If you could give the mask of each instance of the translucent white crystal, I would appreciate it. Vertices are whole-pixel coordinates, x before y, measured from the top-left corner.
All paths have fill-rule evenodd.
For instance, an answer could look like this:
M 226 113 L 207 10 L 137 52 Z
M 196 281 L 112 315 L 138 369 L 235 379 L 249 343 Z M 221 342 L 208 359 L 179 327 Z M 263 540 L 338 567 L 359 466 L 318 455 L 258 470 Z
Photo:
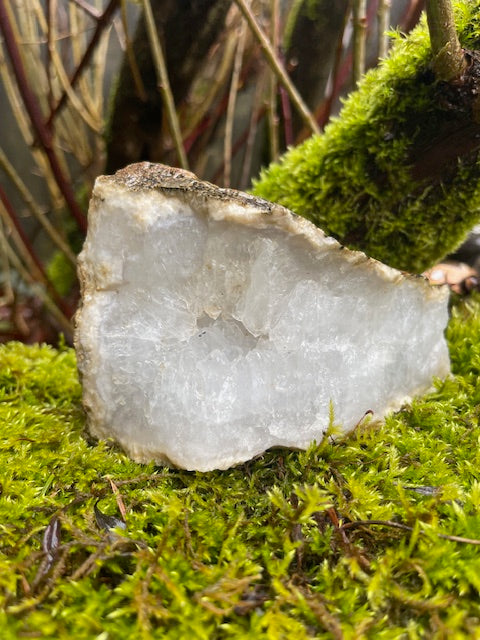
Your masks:
M 336 423 L 349 432 L 370 409 L 377 419 L 431 385 L 433 376 L 446 376 L 450 366 L 443 333 L 447 322 L 447 292 L 443 289 L 430 287 L 423 279 L 404 275 L 357 252 L 348 251 L 305 220 L 276 205 L 236 192 L 217 188 L 197 180 L 193 174 L 143 162 L 97 181 L 89 213 L 89 232 L 79 261 L 83 301 L 77 317 L 76 344 L 90 431 L 98 437 L 116 439 L 136 461 L 156 460 L 199 471 L 226 467 L 247 460 L 273 446 L 306 447 L 314 440 L 320 441 L 328 426 L 332 406 Z

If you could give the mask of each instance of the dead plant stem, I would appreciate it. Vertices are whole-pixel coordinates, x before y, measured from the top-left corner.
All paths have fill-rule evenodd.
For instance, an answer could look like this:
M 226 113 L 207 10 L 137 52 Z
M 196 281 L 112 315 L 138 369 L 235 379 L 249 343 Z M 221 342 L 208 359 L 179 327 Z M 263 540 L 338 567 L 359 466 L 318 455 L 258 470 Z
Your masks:
M 391 5 L 391 0 L 379 0 L 377 15 L 378 23 L 378 58 L 383 59 L 387 56 L 389 45 L 388 29 L 389 29 Z
M 233 67 L 229 93 L 227 107 L 225 126 L 224 157 L 224 178 L 223 176 L 224 187 L 230 187 L 231 181 L 232 151 L 232 144 L 235 113 L 235 109 L 237 98 L 246 38 L 246 31 L 243 24 L 239 28 L 239 33 Z
M 267 114 L 270 146 L 270 161 L 277 161 L 279 154 L 278 124 L 277 103 L 278 88 L 276 75 L 271 71 L 270 76 Z M 275 54 L 278 55 L 279 45 L 279 0 L 270 0 L 270 31 L 272 44 Z
M 280 62 L 269 40 L 259 25 L 251 9 L 245 0 L 234 0 L 242 13 L 255 37 L 260 45 L 263 52 L 268 63 L 280 82 L 287 92 L 293 104 L 299 113 L 305 123 L 313 133 L 320 134 L 320 129 L 312 114 L 305 103 Z
M 52 241 L 65 255 L 72 265 L 76 266 L 76 257 L 66 242 L 51 223 L 46 215 L 42 211 L 40 207 L 35 200 L 2 149 L 0 147 L 0 167 L 5 173 L 14 185 L 31 212 L 41 225 Z
M 68 80 L 67 86 L 71 89 L 74 88 L 78 80 L 89 63 L 91 58 L 102 35 L 118 7 L 119 0 L 110 0 L 105 10 L 97 20 L 97 22 L 94 33 L 87 47 L 80 63 L 73 74 Z M 55 107 L 51 111 L 47 123 L 47 128 L 51 126 L 55 118 L 59 112 L 64 106 L 71 92 L 67 92 L 65 88 Z
M 364 74 L 366 66 L 366 48 L 367 26 L 367 4 L 366 0 L 353 0 L 353 27 L 354 31 L 353 64 L 353 74 L 354 82 L 358 83 Z
M 45 124 L 39 103 L 31 88 L 25 72 L 18 45 L 14 35 L 5 3 L 0 2 L 0 30 L 3 36 L 5 46 L 8 53 L 16 80 L 25 108 L 28 113 L 31 123 L 40 144 L 42 145 L 59 188 L 80 230 L 85 234 L 87 227 L 86 218 L 76 201 L 71 185 L 66 178 L 53 146 L 53 139 L 51 131 Z
M 157 31 L 155 23 L 150 0 L 143 0 L 143 5 L 147 31 L 157 75 L 157 78 L 162 96 L 167 118 L 180 165 L 183 169 L 188 169 L 188 162 L 182 139 L 181 132 L 173 96 L 170 85 L 166 63 L 161 43 Z
M 344 530 L 356 528 L 364 526 L 381 526 L 400 529 L 406 531 L 413 532 L 414 528 L 405 524 L 393 521 L 373 520 L 364 520 L 360 521 L 355 521 L 346 523 L 340 526 L 338 530 Z M 478 546 L 480 546 L 480 540 L 478 539 L 467 538 L 459 536 L 438 533 L 434 533 L 437 537 L 445 540 Z M 425 531 L 420 530 L 420 533 L 425 534 Z

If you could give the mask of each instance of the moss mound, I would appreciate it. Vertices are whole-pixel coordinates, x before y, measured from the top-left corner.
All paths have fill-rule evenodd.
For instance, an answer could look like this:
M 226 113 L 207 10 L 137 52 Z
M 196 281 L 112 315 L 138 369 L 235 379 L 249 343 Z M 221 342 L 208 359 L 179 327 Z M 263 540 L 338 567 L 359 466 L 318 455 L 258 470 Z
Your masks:
M 327 441 L 304 452 L 271 451 L 259 459 L 228 471 L 203 474 L 137 465 L 107 443 L 94 444 L 83 437 L 84 424 L 73 350 L 11 343 L 0 348 L 0 532 L 0 625 L 2 640 L 30 637 L 58 639 L 190 638 L 194 639 L 247 638 L 480 638 L 480 454 L 479 443 L 480 387 L 480 298 L 456 308 L 448 330 L 454 377 L 437 383 L 434 393 L 416 401 L 378 427 L 360 426 L 352 436 L 334 445 Z M 122 528 L 121 511 L 125 508 L 127 528 Z
M 462 162 L 453 161 L 448 174 L 442 172 L 443 182 L 432 179 L 417 179 L 415 163 L 427 149 L 441 144 L 448 131 L 462 129 L 467 121 L 474 120 L 471 106 L 457 104 L 459 97 L 449 85 L 436 81 L 430 69 L 431 53 L 428 33 L 425 21 L 406 38 L 397 33 L 391 55 L 378 67 L 367 74 L 356 91 L 346 101 L 339 118 L 332 121 L 321 136 L 315 136 L 285 154 L 281 161 L 264 170 L 254 187 L 255 194 L 284 205 L 313 222 L 351 248 L 363 250 L 369 255 L 395 267 L 413 272 L 421 272 L 455 249 L 480 216 L 480 165 L 475 153 Z M 462 46 L 470 50 L 480 49 L 480 2 L 476 0 L 455 1 L 457 25 Z M 419 168 L 424 172 L 433 161 L 427 153 Z

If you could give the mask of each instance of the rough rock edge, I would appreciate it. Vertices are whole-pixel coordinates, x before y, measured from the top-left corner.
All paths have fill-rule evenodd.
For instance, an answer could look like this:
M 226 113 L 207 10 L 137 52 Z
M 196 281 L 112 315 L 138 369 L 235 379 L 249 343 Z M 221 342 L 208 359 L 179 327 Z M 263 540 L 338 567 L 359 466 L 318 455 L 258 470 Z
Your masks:
M 132 191 L 153 190 L 192 204 L 192 208 L 218 220 L 225 220 L 258 228 L 264 228 L 271 225 L 277 226 L 290 233 L 305 236 L 314 247 L 320 247 L 319 238 L 328 240 L 332 247 L 336 246 L 340 250 L 345 251 L 345 259 L 352 264 L 364 263 L 371 266 L 385 281 L 396 283 L 404 278 L 423 283 L 426 294 L 434 297 L 447 298 L 449 294 L 448 287 L 430 285 L 423 276 L 400 271 L 368 256 L 364 252 L 350 250 L 335 239 L 326 235 L 321 228 L 283 206 L 253 195 L 231 189 L 222 188 L 206 181 L 202 181 L 192 172 L 158 163 L 140 162 L 126 167 L 118 171 L 112 176 L 101 176 L 97 178 L 91 198 L 102 198 L 101 191 L 103 186 L 114 184 Z M 230 211 L 220 217 L 214 214 L 208 203 L 212 200 L 230 201 L 242 208 L 248 207 L 250 211 L 235 212 Z M 258 211 L 251 211 L 254 206 Z

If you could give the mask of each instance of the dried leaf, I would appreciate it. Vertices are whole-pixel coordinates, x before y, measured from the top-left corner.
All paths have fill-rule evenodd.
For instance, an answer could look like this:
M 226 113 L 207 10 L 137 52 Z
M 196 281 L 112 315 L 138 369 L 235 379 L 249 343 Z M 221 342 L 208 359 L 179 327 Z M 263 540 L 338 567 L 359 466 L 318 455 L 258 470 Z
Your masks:
M 45 530 L 42 542 L 42 548 L 46 556 L 48 565 L 47 572 L 55 558 L 57 550 L 60 544 L 61 530 L 61 523 L 57 516 L 51 517 L 51 519 L 46 529 Z
M 32 585 L 32 590 L 35 591 L 49 573 L 57 557 L 58 549 L 60 545 L 61 535 L 61 523 L 57 516 L 53 516 L 45 530 L 42 541 L 42 549 L 45 555 L 41 563 Z M 29 589 L 24 591 L 28 593 Z
M 112 490 L 115 495 L 117 503 L 117 505 L 121 514 L 123 521 L 126 521 L 126 509 L 121 495 L 119 491 L 117 486 L 110 477 L 108 477 Z
M 97 524 L 99 528 L 104 530 L 109 531 L 115 528 L 126 529 L 126 525 L 124 521 L 114 516 L 109 515 L 102 513 L 97 506 L 99 501 L 98 499 L 94 506 L 94 511 Z

